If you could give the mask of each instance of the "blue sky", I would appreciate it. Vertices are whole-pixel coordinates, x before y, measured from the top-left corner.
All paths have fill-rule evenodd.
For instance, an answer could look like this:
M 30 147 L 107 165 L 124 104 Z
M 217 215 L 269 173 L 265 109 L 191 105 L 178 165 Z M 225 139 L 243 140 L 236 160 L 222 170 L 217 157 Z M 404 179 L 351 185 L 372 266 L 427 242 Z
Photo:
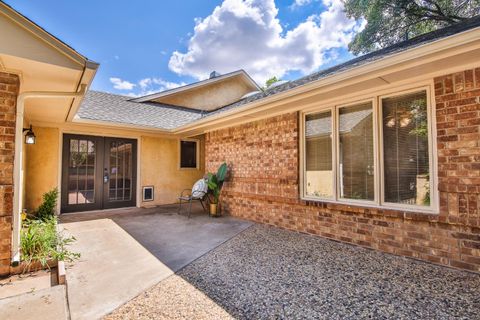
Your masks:
M 6 0 L 8 4 L 90 59 L 100 63 L 100 67 L 91 89 L 135 96 L 162 90 L 204 79 L 212 69 L 224 73 L 243 68 L 261 84 L 268 78 L 275 75 L 287 79 L 293 79 L 351 58 L 345 47 L 351 38 L 361 27 L 361 23 L 345 18 L 340 0 L 231 0 L 137 1 L 87 0 L 82 2 L 44 0 L 40 1 Z

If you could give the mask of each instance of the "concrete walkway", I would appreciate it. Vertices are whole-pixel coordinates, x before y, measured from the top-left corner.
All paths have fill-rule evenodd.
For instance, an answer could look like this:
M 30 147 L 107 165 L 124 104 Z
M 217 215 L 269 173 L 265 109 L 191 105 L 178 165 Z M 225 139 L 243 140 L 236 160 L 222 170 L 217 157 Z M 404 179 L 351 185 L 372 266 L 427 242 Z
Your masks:
M 72 235 L 77 239 L 71 250 L 82 253 L 81 259 L 75 263 L 72 267 L 67 269 L 68 298 L 70 307 L 71 319 L 97 319 L 110 312 L 173 273 L 168 267 L 159 261 L 125 231 L 110 219 L 97 220 L 71 223 L 61 225 Z
M 190 263 L 249 227 L 252 223 L 228 217 L 210 218 L 204 214 L 193 214 L 191 219 L 175 214 L 176 207 L 161 207 L 149 209 L 126 209 L 93 213 L 65 215 L 61 217 L 63 228 L 77 239 L 71 250 L 82 254 L 81 259 L 67 269 L 68 300 L 72 319 L 97 319 L 107 314 Z
M 69 319 L 66 297 L 65 286 L 63 285 L 59 285 L 54 287 L 46 288 L 41 290 L 14 296 L 0 300 L 0 319 L 11 320 L 19 319 L 20 320 L 32 319 L 39 320 L 49 320 L 53 319 L 58 320 L 65 320 Z

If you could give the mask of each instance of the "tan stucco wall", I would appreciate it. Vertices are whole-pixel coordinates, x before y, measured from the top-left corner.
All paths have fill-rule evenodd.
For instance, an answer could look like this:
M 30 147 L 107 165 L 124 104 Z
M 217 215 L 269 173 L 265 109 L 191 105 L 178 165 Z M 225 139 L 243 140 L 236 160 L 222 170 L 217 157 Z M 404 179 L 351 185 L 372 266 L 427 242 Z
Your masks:
M 143 202 L 141 206 L 148 206 L 160 204 L 176 203 L 180 192 L 184 189 L 191 188 L 195 181 L 201 178 L 204 174 L 204 140 L 202 136 L 200 139 L 200 165 L 198 169 L 179 169 L 179 139 L 169 139 L 149 137 L 142 137 L 141 142 L 141 163 L 140 167 L 141 173 L 141 186 L 154 186 L 154 201 Z
M 36 209 L 41 203 L 43 194 L 58 186 L 59 172 L 59 132 L 57 128 L 33 127 L 33 130 L 36 136 L 36 143 L 32 145 L 27 145 L 27 151 L 25 156 L 26 162 L 25 189 L 24 197 L 25 201 L 25 207 L 30 210 Z
M 155 101 L 169 104 L 203 110 L 211 110 L 216 109 L 221 106 L 224 106 L 239 100 L 244 95 L 255 90 L 255 88 L 241 80 L 238 76 L 233 78 L 217 82 L 177 94 L 172 95 L 159 98 Z
M 117 130 L 88 127 L 81 128 L 76 125 L 75 130 L 63 129 L 67 133 L 73 133 L 102 136 L 121 136 L 138 139 L 138 146 L 140 153 L 138 161 L 140 165 L 138 172 L 140 176 L 138 190 L 145 186 L 153 185 L 155 192 L 155 201 L 142 202 L 141 193 L 139 195 L 139 206 L 149 206 L 175 203 L 180 192 L 184 189 L 192 187 L 193 183 L 204 175 L 204 136 L 194 137 L 200 141 L 199 169 L 179 169 L 179 139 L 175 137 L 156 136 L 151 134 L 146 134 L 124 130 Z M 61 172 L 59 154 L 61 143 L 60 128 L 34 126 L 33 129 L 37 138 L 35 145 L 27 145 L 25 155 L 25 178 L 24 207 L 30 210 L 36 209 L 41 202 L 44 193 L 59 185 Z

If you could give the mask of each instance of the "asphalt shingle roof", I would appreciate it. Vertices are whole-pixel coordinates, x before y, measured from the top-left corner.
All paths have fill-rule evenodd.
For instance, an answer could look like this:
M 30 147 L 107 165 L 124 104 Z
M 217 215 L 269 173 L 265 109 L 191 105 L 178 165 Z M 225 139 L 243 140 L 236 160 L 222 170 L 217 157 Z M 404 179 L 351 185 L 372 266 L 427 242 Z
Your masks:
M 88 91 L 77 114 L 82 119 L 98 120 L 156 128 L 165 129 L 173 129 L 177 127 L 194 121 L 202 117 L 201 111 L 163 104 L 157 103 L 138 103 L 130 101 L 131 97 L 96 91 Z
M 204 112 L 197 110 L 157 103 L 145 102 L 132 102 L 130 97 L 95 91 L 88 91 L 77 115 L 83 119 L 99 120 L 164 129 L 173 129 L 204 118 L 238 108 L 250 103 L 272 96 L 344 71 L 379 60 L 385 57 L 463 32 L 480 26 L 480 15 L 466 21 L 407 40 L 377 51 L 364 55 L 327 69 L 309 75 L 271 88 L 210 112 Z

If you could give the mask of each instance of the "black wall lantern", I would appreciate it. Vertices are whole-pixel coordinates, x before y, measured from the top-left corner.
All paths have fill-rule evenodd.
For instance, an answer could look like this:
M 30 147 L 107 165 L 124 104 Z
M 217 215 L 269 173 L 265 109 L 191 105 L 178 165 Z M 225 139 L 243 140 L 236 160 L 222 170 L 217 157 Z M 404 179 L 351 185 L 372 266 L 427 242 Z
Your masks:
M 27 132 L 25 136 L 25 143 L 28 144 L 35 144 L 36 137 L 32 129 L 32 128 L 31 124 L 29 128 L 25 128 L 24 127 L 23 132 Z

